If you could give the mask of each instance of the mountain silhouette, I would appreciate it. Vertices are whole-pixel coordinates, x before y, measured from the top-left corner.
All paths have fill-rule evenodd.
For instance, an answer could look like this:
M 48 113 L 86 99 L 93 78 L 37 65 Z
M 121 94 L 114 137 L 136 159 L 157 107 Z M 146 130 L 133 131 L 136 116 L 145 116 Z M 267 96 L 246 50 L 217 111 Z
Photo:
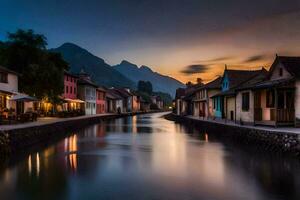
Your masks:
M 118 65 L 114 66 L 114 68 L 128 78 L 136 83 L 140 80 L 146 81 L 150 81 L 152 83 L 153 89 L 154 91 L 158 91 L 171 94 L 174 97 L 177 88 L 181 87 L 185 87 L 185 85 L 179 81 L 171 77 L 159 74 L 160 73 L 155 72 L 148 67 L 143 65 L 144 66 L 139 67 L 135 64 L 129 62 L 125 60 L 124 60 Z
M 96 83 L 108 87 L 127 87 L 132 89 L 136 88 L 136 84 L 128 78 L 126 77 L 108 64 L 102 59 L 92 54 L 85 49 L 78 46 L 78 45 L 71 43 L 65 43 L 57 48 L 51 49 L 50 51 L 61 53 L 64 59 L 69 63 L 70 67 L 70 71 L 73 73 L 79 73 L 81 69 L 84 69 L 87 73 L 91 75 L 92 80 Z
M 85 49 L 75 44 L 71 43 L 65 43 L 58 48 L 50 49 L 49 51 L 61 53 L 65 61 L 69 63 L 71 72 L 76 74 L 80 72 L 82 68 L 86 72 L 90 74 L 93 81 L 98 84 L 108 87 L 127 87 L 132 89 L 136 89 L 139 80 L 149 81 L 152 83 L 154 91 L 167 93 L 174 97 L 176 89 L 180 87 L 186 86 L 174 78 L 167 76 L 165 76 L 153 71 L 152 69 L 144 65 L 140 67 L 134 64 L 124 60 L 118 65 L 112 67 L 108 64 L 101 58 L 94 55 Z

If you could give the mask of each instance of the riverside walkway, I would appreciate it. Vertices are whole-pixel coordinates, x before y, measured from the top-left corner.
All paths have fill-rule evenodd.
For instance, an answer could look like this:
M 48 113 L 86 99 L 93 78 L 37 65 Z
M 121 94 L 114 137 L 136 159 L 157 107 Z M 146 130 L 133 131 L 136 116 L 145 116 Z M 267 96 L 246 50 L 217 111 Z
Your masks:
M 240 127 L 251 129 L 266 131 L 277 133 L 284 133 L 299 134 L 300 136 L 300 128 L 290 127 L 277 127 L 261 126 L 257 126 L 245 125 L 237 124 L 231 121 L 219 120 L 208 119 L 204 119 L 199 117 L 191 116 L 186 116 L 184 117 L 190 119 L 195 120 L 208 122 L 225 125 L 229 126 Z
M 7 125 L 0 125 L 0 131 L 6 131 L 10 130 L 27 128 L 48 125 L 56 123 L 69 121 L 85 119 L 102 117 L 109 116 L 118 116 L 118 114 L 115 114 L 108 113 L 104 114 L 86 115 L 81 116 L 65 118 L 49 117 L 38 118 L 38 120 L 37 121 L 24 123 Z

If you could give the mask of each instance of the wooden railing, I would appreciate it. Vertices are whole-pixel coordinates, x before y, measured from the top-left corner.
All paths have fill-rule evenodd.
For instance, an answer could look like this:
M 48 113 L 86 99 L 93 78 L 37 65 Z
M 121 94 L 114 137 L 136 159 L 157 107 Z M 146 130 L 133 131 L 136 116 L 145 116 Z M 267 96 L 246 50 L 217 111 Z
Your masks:
M 294 122 L 295 116 L 295 110 L 293 109 L 277 109 L 277 122 Z
M 286 109 L 281 109 L 271 108 L 270 111 L 270 119 L 271 121 L 282 122 L 294 122 L 295 118 L 295 109 L 290 109 L 284 108 Z M 262 119 L 262 109 L 260 108 L 255 108 L 254 111 L 254 117 L 255 121 L 261 121 Z
M 276 109 L 274 108 L 270 110 L 270 117 L 272 121 L 283 122 L 294 122 L 295 116 L 295 110 L 293 109 L 286 109 L 288 108 L 280 109 Z

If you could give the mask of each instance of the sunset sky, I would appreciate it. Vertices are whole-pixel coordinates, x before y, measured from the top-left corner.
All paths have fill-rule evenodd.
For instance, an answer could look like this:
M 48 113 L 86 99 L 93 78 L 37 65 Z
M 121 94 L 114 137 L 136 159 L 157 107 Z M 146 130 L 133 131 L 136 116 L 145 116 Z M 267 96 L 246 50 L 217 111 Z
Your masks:
M 32 29 L 43 34 L 48 38 L 49 48 L 57 47 L 65 42 L 72 42 L 86 49 L 105 60 L 109 64 L 114 65 L 119 63 L 124 59 L 137 64 L 150 66 L 153 70 L 176 78 L 183 82 L 193 81 L 199 76 L 205 81 L 210 80 L 221 74 L 225 63 L 231 68 L 247 69 L 268 66 L 272 61 L 276 53 L 282 55 L 300 56 L 300 0 L 180 0 L 109 0 L 97 1 L 87 0 L 83 1 L 75 0 L 43 0 L 39 1 L 29 0 L 18 1 L 14 0 L 1 0 L 0 13 L 0 40 L 5 40 L 6 32 L 14 32 L 17 28 Z

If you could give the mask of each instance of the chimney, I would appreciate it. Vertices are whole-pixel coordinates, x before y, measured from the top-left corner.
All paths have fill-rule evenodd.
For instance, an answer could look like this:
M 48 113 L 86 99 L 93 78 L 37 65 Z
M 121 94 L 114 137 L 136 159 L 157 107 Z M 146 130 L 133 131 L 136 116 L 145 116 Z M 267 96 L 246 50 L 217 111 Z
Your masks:
M 201 78 L 197 78 L 197 84 L 202 84 L 203 80 Z

